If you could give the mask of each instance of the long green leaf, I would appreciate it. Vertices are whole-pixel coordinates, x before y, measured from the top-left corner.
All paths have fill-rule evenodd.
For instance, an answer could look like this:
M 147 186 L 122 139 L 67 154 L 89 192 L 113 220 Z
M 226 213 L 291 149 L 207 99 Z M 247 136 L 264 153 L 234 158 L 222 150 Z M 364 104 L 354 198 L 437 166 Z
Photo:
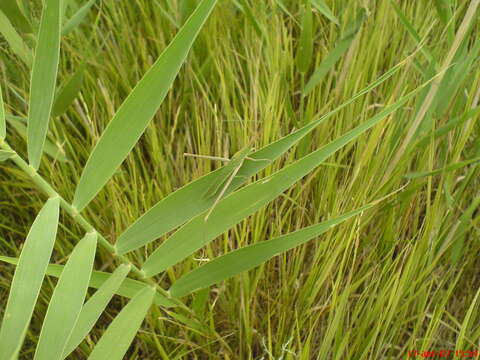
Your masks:
M 16 359 L 24 339 L 34 308 L 51 255 L 57 232 L 59 213 L 59 197 L 48 200 L 37 216 L 28 234 L 15 271 L 0 333 L 0 352 L 2 359 Z
M 223 167 L 190 183 L 163 199 L 142 216 L 118 237 L 116 246 L 118 252 L 122 254 L 140 247 L 154 240 L 177 227 L 193 217 L 210 208 L 215 200 L 214 198 L 207 198 L 203 195 L 210 189 L 211 185 L 222 180 L 225 172 Z M 387 80 L 401 68 L 401 63 L 387 72 L 374 82 L 356 94 L 346 102 L 309 124 L 271 144 L 249 155 L 252 159 L 265 159 L 269 161 L 252 161 L 246 158 L 238 176 L 234 180 L 225 195 L 227 195 L 242 185 L 248 179 L 263 169 L 281 156 L 305 136 L 316 128 L 321 123 L 331 117 L 350 104 Z
M 188 273 L 175 282 L 169 290 L 170 294 L 174 297 L 182 297 L 196 290 L 204 288 L 239 274 L 262 264 L 273 257 L 278 255 L 304 243 L 324 233 L 333 227 L 370 208 L 373 205 L 367 205 L 360 208 L 335 218 L 297 231 L 289 234 L 242 248 L 217 258 L 210 262 Z
M 146 74 L 139 82 L 124 102 L 108 125 L 99 141 L 95 147 L 88 160 L 75 193 L 73 204 L 77 209 L 81 210 L 90 202 L 106 183 L 127 156 L 145 130 L 148 124 L 159 108 L 186 58 L 191 47 L 203 25 L 216 4 L 216 0 L 203 0 L 170 44 Z
M 303 93 L 305 95 L 309 94 L 322 80 L 325 76 L 333 67 L 340 59 L 350 47 L 356 35 L 360 29 L 363 22 L 365 18 L 365 14 L 363 11 L 356 20 L 346 28 L 348 29 L 342 38 L 338 42 L 333 50 L 328 54 L 315 71 L 310 78 L 304 88 Z
M 311 4 L 310 0 L 304 0 L 305 4 L 304 9 L 302 20 L 302 26 L 296 58 L 297 67 L 302 74 L 308 71 L 312 61 L 313 49 L 313 16 Z
M 145 288 L 134 297 L 116 317 L 102 336 L 89 357 L 88 360 L 121 360 L 128 349 L 143 321 L 152 303 L 155 292 L 154 288 Z
M 115 294 L 127 298 L 133 298 L 136 294 L 147 286 L 144 282 L 139 281 L 128 278 L 126 278 Z M 99 289 L 111 277 L 111 273 L 97 271 L 93 271 L 89 283 L 89 287 Z M 165 308 L 175 307 L 177 305 L 158 292 L 156 293 L 154 303 Z M 49 264 L 47 268 L 46 275 L 59 278 L 64 268 L 65 265 Z M 17 265 L 19 258 L 0 256 L 0 261 L 8 264 Z
M 333 13 L 324 0 L 311 0 L 312 6 L 314 6 L 317 10 L 331 21 L 337 25 L 339 25 L 340 24 L 338 19 Z
M 420 88 L 405 96 L 370 119 L 337 139 L 268 177 L 245 187 L 219 202 L 206 222 L 202 216 L 197 216 L 181 228 L 157 248 L 146 260 L 143 266 L 146 276 L 153 276 L 184 259 L 216 237 L 226 231 L 270 202 L 296 182 L 308 174 L 334 153 L 404 105 L 414 95 L 418 92 Z
M 29 106 L 28 126 L 27 130 L 28 138 L 27 145 L 29 162 L 36 170 L 39 166 L 47 133 L 55 91 L 55 86 L 59 60 L 60 50 L 60 0 L 45 0 L 37 42 L 32 73 Z
M 63 358 L 69 355 L 83 340 L 91 330 L 102 313 L 127 276 L 130 271 L 130 266 L 126 265 L 122 265 L 115 270 L 115 271 L 83 306 L 80 315 L 73 331 L 70 337 L 64 353 Z
M 6 135 L 6 121 L 5 110 L 3 100 L 2 89 L 0 85 L 0 139 L 5 139 Z
M 90 0 L 87 2 L 79 9 L 77 11 L 67 22 L 63 27 L 62 32 L 63 36 L 69 33 L 73 30 L 79 25 L 80 25 L 87 15 L 91 8 L 95 3 L 98 0 Z
M 74 101 L 81 89 L 83 83 L 85 68 L 87 67 L 83 63 L 76 72 L 72 76 L 67 82 L 63 88 L 59 91 L 55 98 L 53 107 L 52 111 L 52 115 L 55 117 L 62 115 Z
M 49 304 L 40 335 L 39 341 L 35 353 L 34 360 L 51 360 L 64 359 L 62 357 L 65 347 L 79 316 L 86 294 L 92 271 L 96 248 L 97 240 L 97 233 L 89 233 L 83 238 L 73 250 L 56 286 Z
M 2 34 L 14 53 L 28 66 L 31 66 L 33 58 L 31 50 L 25 43 L 22 38 L 17 32 L 3 12 L 0 11 L 0 33 Z

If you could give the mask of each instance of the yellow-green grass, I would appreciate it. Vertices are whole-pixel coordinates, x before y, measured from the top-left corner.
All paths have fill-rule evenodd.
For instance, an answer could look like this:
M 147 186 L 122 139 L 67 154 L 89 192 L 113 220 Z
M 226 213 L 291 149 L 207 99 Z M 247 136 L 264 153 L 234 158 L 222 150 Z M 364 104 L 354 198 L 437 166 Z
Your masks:
M 205 249 L 156 278 L 165 287 L 204 261 L 244 246 L 263 241 L 344 213 L 403 188 L 382 203 L 312 241 L 249 272 L 184 299 L 194 312 L 153 307 L 126 358 L 132 359 L 405 359 L 408 350 L 477 349 L 480 339 L 477 295 L 479 284 L 477 255 L 480 248 L 478 162 L 452 168 L 448 165 L 480 157 L 478 112 L 472 112 L 480 100 L 479 53 L 469 63 L 467 55 L 454 57 L 448 68 L 456 70 L 450 83 L 441 82 L 438 91 L 442 96 L 426 115 L 405 150 L 401 150 L 430 89 L 328 159 L 326 163 L 266 207 L 208 245 Z M 407 59 L 401 69 L 390 79 L 326 121 L 284 158 L 261 173 L 267 175 L 352 129 L 441 71 L 471 2 L 451 1 L 454 18 L 445 20 L 425 1 L 397 1 L 401 11 L 419 36 L 418 43 L 389 1 L 325 1 L 340 20 L 340 27 L 314 9 L 314 41 L 312 65 L 304 76 L 296 66 L 304 9 L 294 0 L 221 1 L 214 10 L 159 112 L 120 170 L 83 213 L 112 244 L 124 229 L 166 195 L 221 165 L 214 161 L 183 156 L 184 152 L 228 158 L 254 138 L 257 149 L 274 141 L 343 103 L 398 63 Z M 44 156 L 39 172 L 70 202 L 87 158 L 118 106 L 174 36 L 191 1 L 140 0 L 136 1 L 97 1 L 82 26 L 63 37 L 59 71 L 61 85 L 86 62 L 82 91 L 66 114 L 52 120 L 49 138 L 62 146 L 70 162 L 60 162 Z M 45 198 L 20 171 L 6 162 L 0 164 L 0 254 L 17 258 L 29 228 Z M 0 79 L 7 113 L 27 117 L 30 69 L 13 54 L 2 38 Z M 329 53 L 364 6 L 368 15 L 347 51 L 311 92 L 302 97 L 302 86 Z M 32 356 L 55 279 L 49 278 L 42 290 L 21 357 L 26 359 Z M 53 260 L 62 265 L 83 233 L 68 217 L 62 215 Z M 93 332 L 70 358 L 85 359 L 108 324 L 127 301 L 116 297 Z M 12 265 L 1 264 L 1 307 L 6 303 L 13 272 Z M 126 255 L 138 266 L 164 238 Z M 114 271 L 111 255 L 99 248 L 96 259 L 97 270 Z M 476 19 L 464 40 L 468 52 L 475 50 L 480 32 Z M 27 149 L 23 139 L 9 127 L 7 140 L 26 157 Z M 410 180 L 409 173 L 431 173 L 439 168 L 445 170 Z M 442 126 L 455 119 L 459 121 L 442 133 Z

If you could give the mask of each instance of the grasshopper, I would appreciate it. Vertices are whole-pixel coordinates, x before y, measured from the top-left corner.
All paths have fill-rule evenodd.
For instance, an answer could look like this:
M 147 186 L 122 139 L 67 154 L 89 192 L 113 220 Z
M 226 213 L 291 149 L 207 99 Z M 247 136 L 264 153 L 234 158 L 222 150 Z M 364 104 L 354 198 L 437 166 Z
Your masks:
M 203 220 L 206 222 L 213 211 L 222 198 L 243 165 L 245 160 L 258 161 L 266 161 L 270 162 L 272 160 L 266 159 L 255 159 L 248 156 L 254 150 L 249 143 L 249 145 L 245 147 L 233 155 L 231 159 L 219 157 L 199 155 L 184 153 L 184 156 L 188 156 L 228 162 L 224 167 L 220 169 L 217 179 L 207 190 L 203 196 L 208 199 L 214 197 L 216 199 Z

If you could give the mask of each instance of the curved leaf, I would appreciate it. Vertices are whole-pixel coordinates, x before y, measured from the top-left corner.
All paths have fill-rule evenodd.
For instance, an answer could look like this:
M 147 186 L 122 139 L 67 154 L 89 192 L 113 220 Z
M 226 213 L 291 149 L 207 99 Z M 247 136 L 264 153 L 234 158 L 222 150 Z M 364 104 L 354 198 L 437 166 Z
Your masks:
M 34 360 L 52 360 L 63 359 L 63 353 L 69 337 L 73 330 L 79 316 L 86 294 L 92 271 L 93 263 L 96 249 L 97 237 L 96 233 L 89 233 L 79 242 L 72 252 L 55 288 L 47 310 L 34 358 Z
M 154 288 L 145 288 L 136 295 L 115 318 L 94 348 L 88 359 L 91 360 L 121 360 L 128 349 L 143 321 L 152 303 L 155 292 Z
M 29 106 L 29 111 L 27 133 L 27 146 L 29 162 L 36 169 L 38 169 L 48 129 L 55 91 L 55 86 L 59 60 L 60 50 L 60 0 L 45 0 L 37 42 L 32 73 Z
M 118 237 L 116 245 L 117 251 L 122 254 L 140 247 L 156 239 L 211 207 L 216 199 L 204 196 L 214 183 L 217 183 L 223 179 L 227 165 L 188 184 L 164 198 L 142 216 Z M 237 176 L 227 190 L 225 196 L 238 188 L 251 177 L 266 167 L 285 153 L 306 135 L 312 131 L 324 121 L 331 117 L 347 106 L 385 81 L 398 71 L 403 64 L 399 64 L 387 72 L 374 82 L 356 94 L 350 99 L 325 115 L 275 142 L 249 155 L 249 157 L 257 161 L 246 159 Z M 258 161 L 263 159 L 268 161 Z
M 145 130 L 148 124 L 155 114 L 167 94 L 200 30 L 216 4 L 216 0 L 203 0 L 173 40 L 142 79 L 138 83 L 122 105 L 108 125 L 91 154 L 84 169 L 75 193 L 73 204 L 79 210 L 83 209 L 95 196 L 107 182 L 127 156 Z
M 59 212 L 59 196 L 48 200 L 38 214 L 29 232 L 19 259 L 14 275 L 0 332 L 0 353 L 3 359 L 16 359 L 22 344 L 33 312 L 52 252 L 57 232 Z

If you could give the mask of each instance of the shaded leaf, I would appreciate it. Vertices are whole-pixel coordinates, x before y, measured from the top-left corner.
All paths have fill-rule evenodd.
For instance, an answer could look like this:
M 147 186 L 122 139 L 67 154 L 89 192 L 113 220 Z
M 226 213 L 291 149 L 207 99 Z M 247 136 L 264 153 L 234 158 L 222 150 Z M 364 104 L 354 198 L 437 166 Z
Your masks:
M 36 169 L 38 169 L 47 133 L 55 91 L 55 87 L 60 51 L 60 1 L 56 0 L 45 0 L 44 4 L 35 54 L 32 72 L 29 105 L 29 111 L 27 133 L 27 146 L 30 165 Z
M 302 26 L 298 48 L 296 56 L 296 60 L 297 66 L 300 72 L 304 73 L 308 71 L 312 61 L 313 49 L 313 15 L 310 0 L 305 0 L 305 4 L 304 9 L 302 20 Z
M 7 17 L 4 13 L 0 11 L 0 33 L 2 34 L 12 50 L 27 66 L 31 66 L 33 59 L 32 52 L 30 48 L 25 43 L 22 38 L 17 32 Z M 7 3 L 12 1 L 3 1 L 0 3 Z
M 124 102 L 108 125 L 91 154 L 84 169 L 75 193 L 73 204 L 79 210 L 83 209 L 95 196 L 107 182 L 121 164 L 145 130 L 148 124 L 160 106 L 186 58 L 189 51 L 200 30 L 216 4 L 216 0 L 203 0 L 194 13 L 151 68 L 139 82 Z
M 63 27 L 62 31 L 62 35 L 66 35 L 70 32 L 74 30 L 77 26 L 81 24 L 82 22 L 88 14 L 88 13 L 97 0 L 88 0 L 82 7 L 78 9 L 76 13 L 67 21 Z
M 13 0 L 0 1 L 0 9 L 7 17 L 12 24 L 20 29 L 20 31 L 28 33 L 32 31 L 32 28 L 28 20 L 22 12 L 18 6 L 17 1 Z
M 325 76 L 333 67 L 340 59 L 346 52 L 349 49 L 365 18 L 365 14 L 366 13 L 362 12 L 353 24 L 349 25 L 344 35 L 338 42 L 335 47 L 325 58 L 321 63 L 312 75 L 305 86 L 303 93 L 305 95 L 309 94 L 316 86 L 318 86 Z
M 35 353 L 34 360 L 51 360 L 64 359 L 62 357 L 65 347 L 79 316 L 86 294 L 92 271 L 96 248 L 97 240 L 97 233 L 89 233 L 76 245 L 67 262 L 55 288 L 46 313 L 39 340 Z
M 0 353 L 3 359 L 16 359 L 19 353 L 34 309 L 52 252 L 57 232 L 59 213 L 59 196 L 48 200 L 38 214 L 27 236 L 13 278 L 0 332 Z
M 83 84 L 84 74 L 86 67 L 83 63 L 76 72 L 72 76 L 67 82 L 63 88 L 58 92 L 55 98 L 53 107 L 52 111 L 52 115 L 55 117 L 59 116 L 65 113 L 68 108 L 73 102 L 77 96 L 80 91 Z

